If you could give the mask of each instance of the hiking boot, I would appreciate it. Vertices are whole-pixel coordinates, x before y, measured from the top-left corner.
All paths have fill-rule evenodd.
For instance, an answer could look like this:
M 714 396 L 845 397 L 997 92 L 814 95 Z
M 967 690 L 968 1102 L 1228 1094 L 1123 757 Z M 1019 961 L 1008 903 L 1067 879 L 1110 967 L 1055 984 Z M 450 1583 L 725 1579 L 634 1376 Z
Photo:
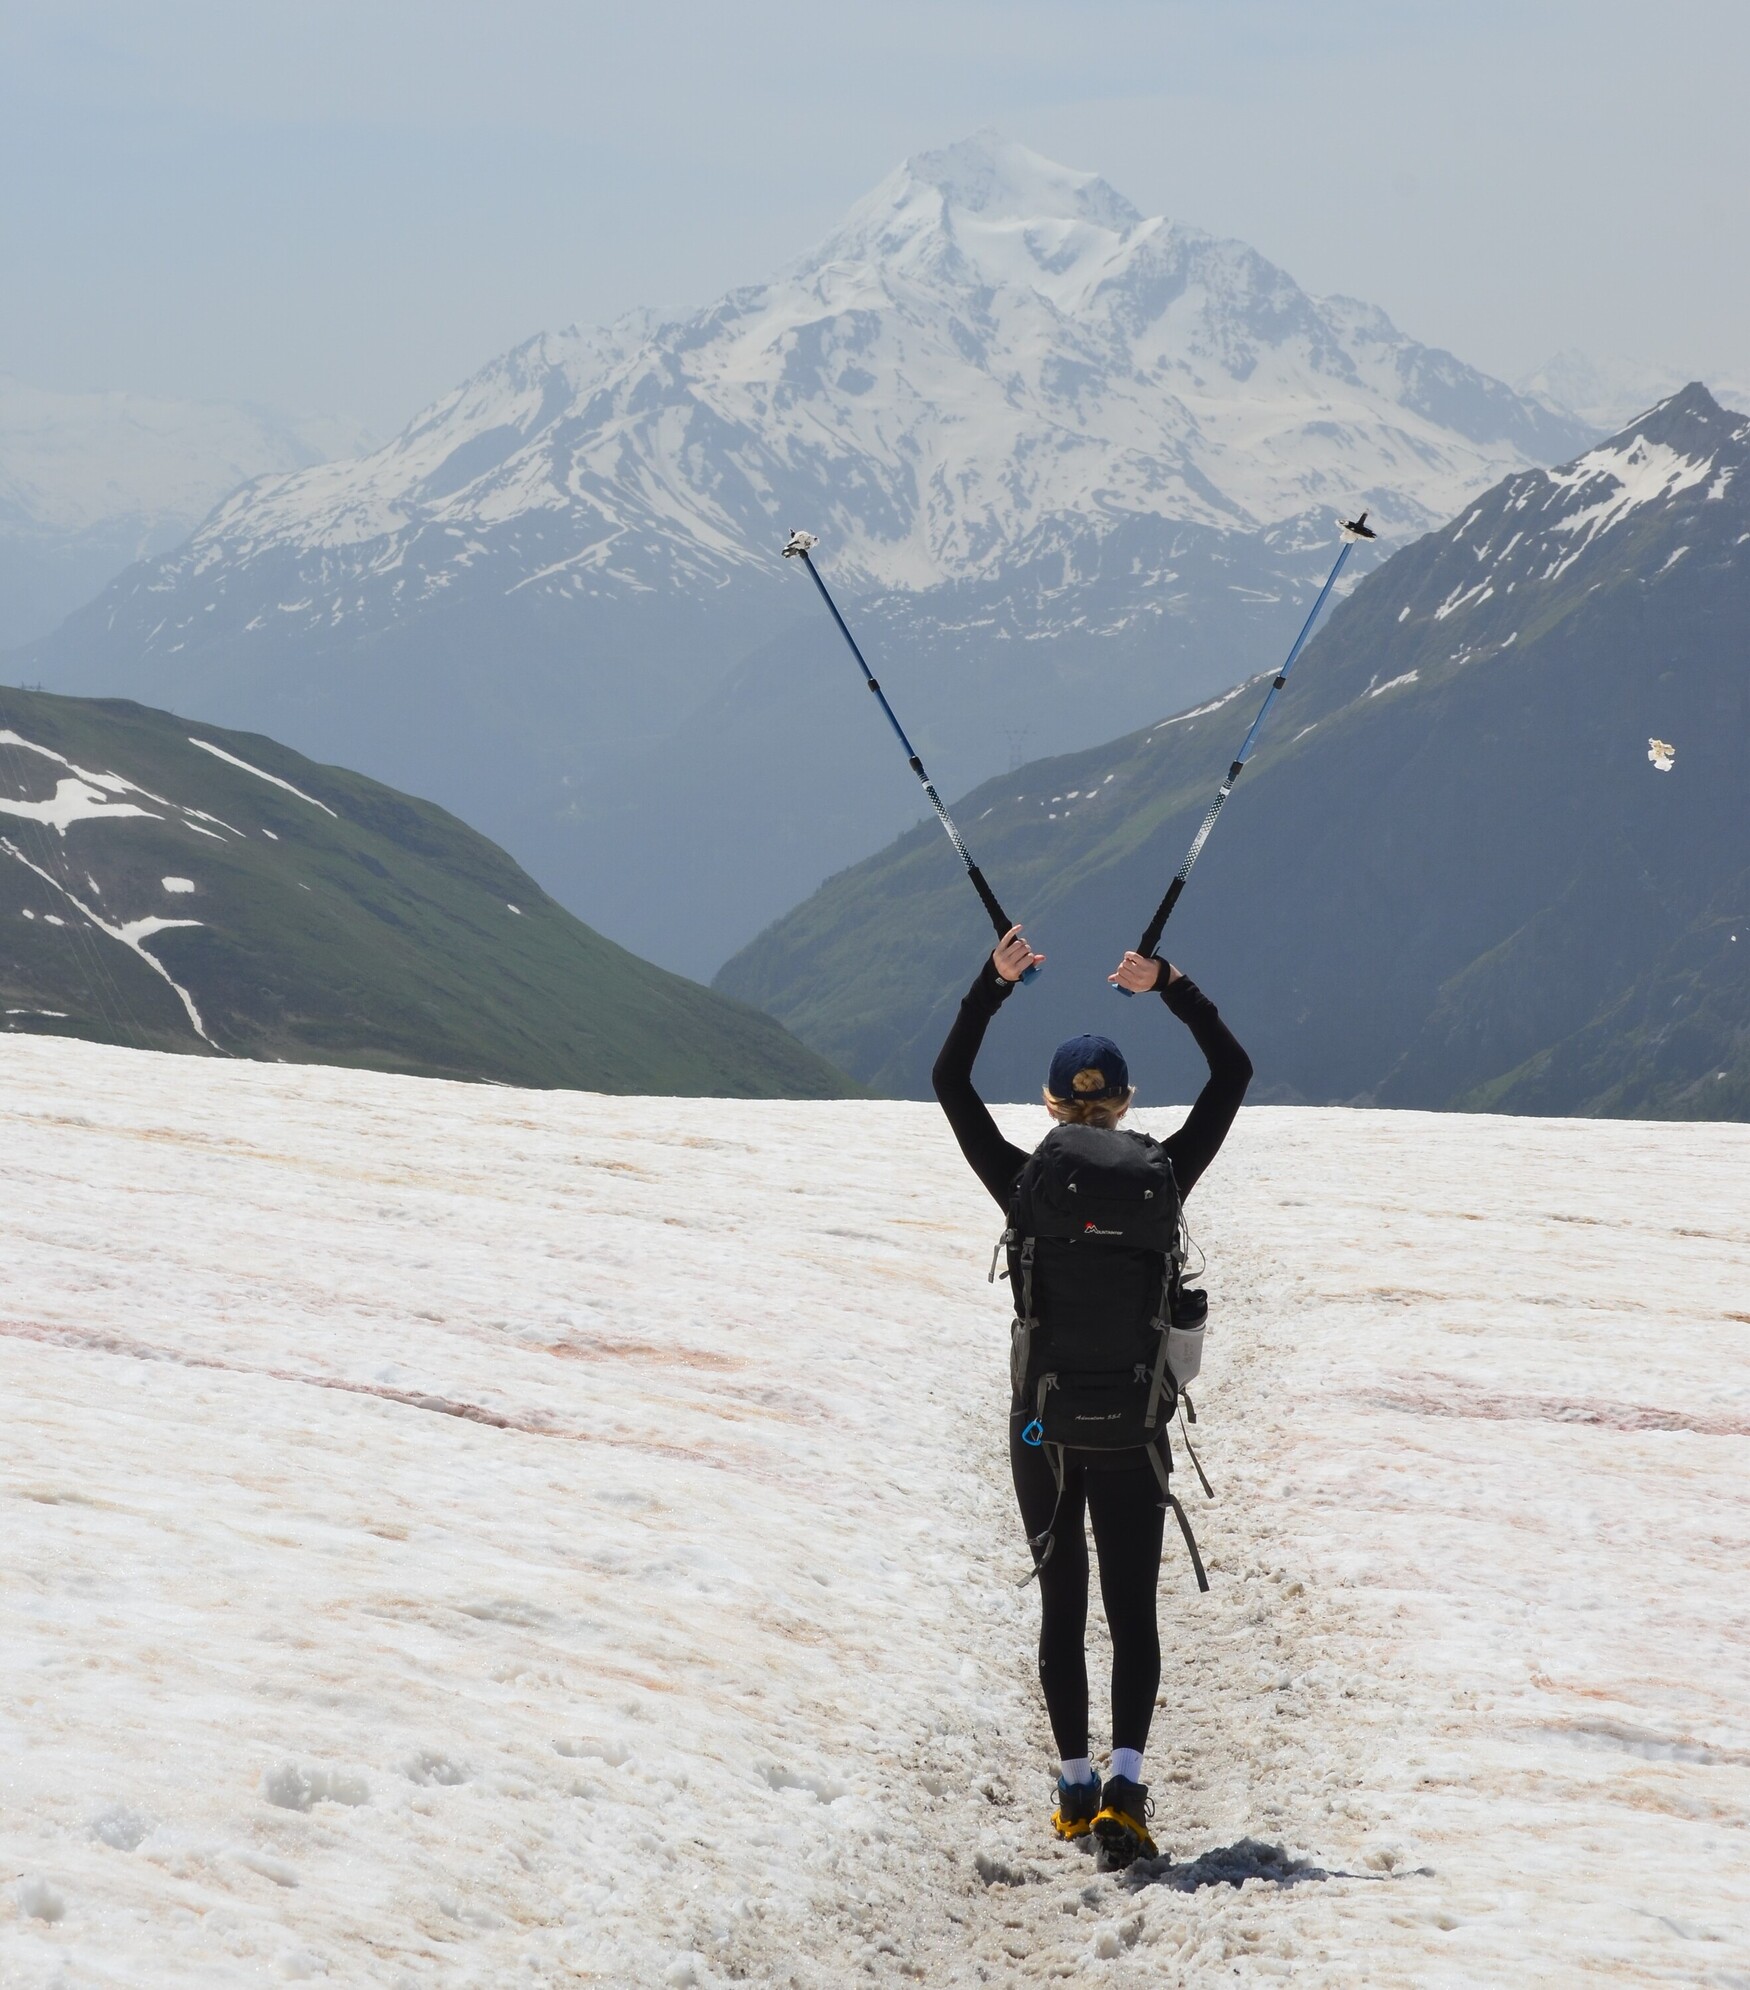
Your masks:
M 1067 1840 L 1086 1836 L 1102 1806 L 1102 1785 L 1097 1775 L 1086 1783 L 1070 1784 L 1060 1774 L 1056 1786 L 1057 1803 L 1051 1820 L 1058 1836 Z
M 1115 1775 L 1104 1782 L 1103 1801 L 1090 1825 L 1108 1870 L 1128 1867 L 1135 1859 L 1157 1857 L 1157 1847 L 1147 1827 L 1154 1808 L 1146 1786 Z

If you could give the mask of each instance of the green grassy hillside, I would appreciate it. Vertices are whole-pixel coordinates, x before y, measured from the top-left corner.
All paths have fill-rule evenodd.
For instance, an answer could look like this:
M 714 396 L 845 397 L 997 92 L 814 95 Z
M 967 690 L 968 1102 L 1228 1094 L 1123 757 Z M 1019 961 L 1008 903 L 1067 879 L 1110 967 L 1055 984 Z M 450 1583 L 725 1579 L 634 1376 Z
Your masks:
M 1523 1111 L 1750 1118 L 1750 558 L 1750 424 L 1693 387 L 1568 469 L 1515 476 L 1364 580 L 1309 647 L 1186 890 L 1163 947 L 1216 997 L 1258 1064 L 1254 1098 Z M 999 894 L 1050 957 L 1044 976 L 1007 1006 L 979 1067 L 993 1096 L 1034 1094 L 1053 1041 L 1084 1028 L 1120 1034 L 1147 1098 L 1186 1097 L 1199 1076 L 1194 1053 L 1153 1011 L 1109 996 L 1100 978 L 1138 933 L 1173 873 L 1266 687 L 1262 678 L 1211 705 L 1086 753 L 1035 764 L 977 789 L 955 813 Z M 955 1003 L 991 938 L 938 830 L 927 824 L 826 886 L 727 965 L 715 985 L 779 1014 L 799 1035 L 879 1090 L 919 1096 Z M 1648 764 L 1652 736 L 1678 747 L 1671 772 Z
M 502 851 L 443 810 L 336 767 L 318 766 L 262 737 L 225 731 L 132 704 L 0 689 L 0 987 L 8 1030 L 64 1033 L 117 1044 L 633 1094 L 837 1097 L 857 1088 L 763 1014 L 655 967 L 607 941 L 554 903 Z

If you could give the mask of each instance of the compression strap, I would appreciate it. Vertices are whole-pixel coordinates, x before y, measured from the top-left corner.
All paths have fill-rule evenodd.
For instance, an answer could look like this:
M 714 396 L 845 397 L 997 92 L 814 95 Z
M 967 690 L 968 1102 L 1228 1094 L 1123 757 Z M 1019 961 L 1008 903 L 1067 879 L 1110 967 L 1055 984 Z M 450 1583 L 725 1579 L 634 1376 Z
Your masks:
M 1206 1496 L 1213 1501 L 1214 1496 L 1211 1484 L 1192 1445 L 1186 1427 L 1182 1408 L 1179 1420 L 1182 1439 Z
M 1153 1444 L 1146 1447 L 1163 1494 L 1163 1505 L 1173 1511 L 1191 1558 L 1200 1591 L 1207 1594 L 1210 1587 L 1194 1534 L 1187 1516 L 1177 1496 L 1171 1491 L 1167 1468 Z
M 1056 1496 L 1050 1518 L 1045 1529 L 1028 1539 L 1034 1558 L 1034 1566 L 1028 1575 L 1018 1580 L 1014 1586 L 1024 1588 L 1039 1576 L 1055 1548 L 1055 1529 L 1065 1491 L 1067 1475 L 1061 1445 L 1051 1444 L 1043 1447 L 1054 1476 Z
M 1151 1323 L 1158 1335 L 1157 1352 L 1152 1374 L 1144 1426 L 1150 1432 L 1154 1431 L 1167 1375 L 1173 1292 L 1177 1269 L 1169 1258 L 1163 1277 L 1160 1301 L 1156 1316 Z

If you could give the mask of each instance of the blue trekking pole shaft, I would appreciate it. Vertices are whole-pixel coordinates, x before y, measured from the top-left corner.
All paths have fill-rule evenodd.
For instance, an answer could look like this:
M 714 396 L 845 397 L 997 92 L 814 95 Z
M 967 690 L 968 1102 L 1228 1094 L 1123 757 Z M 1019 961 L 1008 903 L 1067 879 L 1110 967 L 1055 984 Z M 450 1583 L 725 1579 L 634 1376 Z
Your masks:
M 999 938 L 1005 936 L 1013 925 L 978 867 L 849 628 L 808 554 L 817 541 L 813 535 L 797 530 L 783 549 L 784 556 L 800 558 L 883 712 L 929 802 L 951 842 Z M 1039 969 L 1030 965 L 1021 976 L 1023 983 L 1035 979 Z
M 1253 748 L 1268 713 L 1300 655 L 1355 543 L 1377 537 L 1366 523 L 1366 511 L 1342 526 L 1342 547 L 1286 659 L 1276 676 L 1179 868 L 1138 943 L 1136 951 L 1145 957 L 1153 954 L 1192 869 Z

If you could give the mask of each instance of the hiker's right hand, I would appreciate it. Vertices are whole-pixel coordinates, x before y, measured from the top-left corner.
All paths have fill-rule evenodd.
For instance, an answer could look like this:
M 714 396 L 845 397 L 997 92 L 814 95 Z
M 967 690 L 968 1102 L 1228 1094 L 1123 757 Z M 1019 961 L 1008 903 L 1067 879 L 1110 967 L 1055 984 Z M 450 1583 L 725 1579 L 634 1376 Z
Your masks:
M 1183 977 L 1177 968 L 1155 955 L 1143 956 L 1133 950 L 1125 952 L 1116 970 L 1107 978 L 1110 983 L 1124 992 L 1134 995 L 1157 989 L 1164 989 Z
M 994 950 L 991 958 L 995 969 L 1000 978 L 1009 983 L 1018 983 L 1029 967 L 1043 964 L 1046 956 L 1033 951 L 1022 934 L 1021 926 L 1016 925 L 1007 932 Z

